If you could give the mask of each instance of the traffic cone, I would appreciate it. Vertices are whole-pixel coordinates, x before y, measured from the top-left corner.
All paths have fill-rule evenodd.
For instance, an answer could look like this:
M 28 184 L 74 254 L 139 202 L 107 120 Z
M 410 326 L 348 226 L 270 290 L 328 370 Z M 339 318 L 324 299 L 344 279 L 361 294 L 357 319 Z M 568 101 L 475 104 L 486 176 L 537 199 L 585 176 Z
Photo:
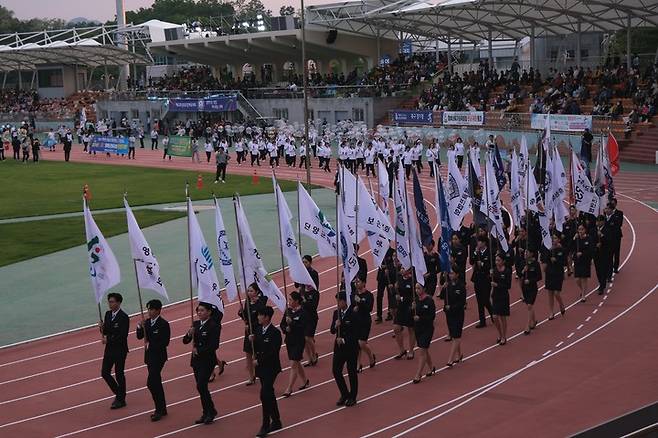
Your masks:
M 197 185 L 196 183 L 197 189 L 201 190 L 203 187 L 203 179 L 201 174 L 198 174 L 197 181 Z
M 259 177 L 256 171 L 255 169 L 252 178 L 252 185 L 258 185 L 259 183 Z
M 83 189 L 83 195 L 84 199 L 88 201 L 91 200 L 92 196 L 91 192 L 90 192 L 88 184 L 84 184 Z

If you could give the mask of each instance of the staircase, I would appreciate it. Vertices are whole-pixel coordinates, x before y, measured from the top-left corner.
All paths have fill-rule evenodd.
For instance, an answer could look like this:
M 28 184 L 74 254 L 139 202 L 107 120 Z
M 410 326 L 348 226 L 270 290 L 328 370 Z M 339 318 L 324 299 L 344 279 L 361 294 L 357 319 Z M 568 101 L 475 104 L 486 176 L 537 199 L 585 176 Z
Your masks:
M 656 152 L 658 149 L 658 128 L 655 127 L 658 122 L 658 115 L 648 123 L 639 123 L 634 126 L 630 138 L 626 139 L 622 135 L 617 137 L 620 148 L 620 158 L 625 161 L 653 164 L 656 164 Z
M 244 95 L 240 91 L 237 96 L 237 108 L 242 114 L 245 119 L 257 120 L 262 118 L 262 115 L 258 111 Z

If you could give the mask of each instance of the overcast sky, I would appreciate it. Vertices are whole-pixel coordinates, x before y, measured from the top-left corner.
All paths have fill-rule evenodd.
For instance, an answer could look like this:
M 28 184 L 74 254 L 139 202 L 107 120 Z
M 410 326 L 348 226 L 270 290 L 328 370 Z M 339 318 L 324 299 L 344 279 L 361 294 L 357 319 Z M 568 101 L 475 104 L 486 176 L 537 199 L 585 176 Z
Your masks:
M 36 18 L 59 18 L 67 20 L 78 17 L 98 20 L 103 22 L 114 18 L 116 7 L 116 0 L 2 0 L 1 4 L 7 8 L 14 11 L 16 16 L 21 19 Z M 300 4 L 300 0 L 263 0 L 263 4 L 277 14 L 281 5 L 292 5 L 298 8 Z M 133 10 L 151 5 L 154 0 L 124 0 L 126 10 Z M 306 0 L 305 5 L 328 3 L 336 0 Z

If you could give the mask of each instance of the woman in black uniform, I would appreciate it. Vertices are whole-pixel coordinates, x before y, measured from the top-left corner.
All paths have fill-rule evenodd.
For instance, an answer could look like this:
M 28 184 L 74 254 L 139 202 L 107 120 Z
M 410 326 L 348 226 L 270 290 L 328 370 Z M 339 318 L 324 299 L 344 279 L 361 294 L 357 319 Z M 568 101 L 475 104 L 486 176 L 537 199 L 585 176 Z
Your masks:
M 518 232 L 514 239 L 512 243 L 512 247 L 514 248 L 514 265 L 516 277 L 519 281 L 519 285 L 522 286 L 523 281 L 522 277 L 523 275 L 522 273 L 525 266 L 525 254 L 528 247 L 527 232 L 525 228 L 522 227 L 518 229 Z
M 358 371 L 361 372 L 363 368 L 361 361 L 361 353 L 364 353 L 368 356 L 370 369 L 376 365 L 376 359 L 368 344 L 368 340 L 372 322 L 371 318 L 371 314 L 374 304 L 374 297 L 372 293 L 366 289 L 366 283 L 358 277 L 354 281 L 356 290 L 356 294 L 352 297 L 353 306 L 353 310 L 359 314 L 358 344 L 359 343 Z
M 563 238 L 561 241 L 561 245 L 566 257 L 567 275 L 570 276 L 573 274 L 573 267 L 574 239 L 577 232 L 578 222 L 578 213 L 576 207 L 572 205 L 569 209 L 569 215 L 563 226 Z
M 466 302 L 466 291 L 465 286 L 458 272 L 454 269 L 448 274 L 449 280 L 443 288 L 442 293 L 445 298 L 444 310 L 448 327 L 449 337 L 451 338 L 452 344 L 447 366 L 451 367 L 462 360 L 463 356 L 461 349 L 461 337 L 463 328 Z
M 587 232 L 586 225 L 584 224 L 580 224 L 576 235 L 574 238 L 574 277 L 576 278 L 576 282 L 580 290 L 580 294 L 581 302 L 586 302 L 586 289 L 587 291 L 588 280 L 591 275 L 592 251 L 592 244 L 591 239 Z
M 435 304 L 432 297 L 426 293 L 424 287 L 417 282 L 415 285 L 416 300 L 411 304 L 415 314 L 413 317 L 414 323 L 414 331 L 418 348 L 419 348 L 420 358 L 416 374 L 413 383 L 416 384 L 421 381 L 421 375 L 426 364 L 429 371 L 425 377 L 430 377 L 437 371 L 433 365 L 431 356 L 429 353 L 429 349 L 434 331 L 434 327 L 433 323 L 435 318 L 436 312 Z
M 304 384 L 298 390 L 306 389 L 310 386 L 310 382 L 307 378 L 301 364 L 305 347 L 305 317 L 304 312 L 301 306 L 301 295 L 295 291 L 290 294 L 288 307 L 281 322 L 280 327 L 285 336 L 285 342 L 291 369 L 287 388 L 282 395 L 285 397 L 291 396 L 293 392 L 293 386 L 298 376 Z
M 564 268 L 566 260 L 565 251 L 562 246 L 560 236 L 556 234 L 552 234 L 552 247 L 546 258 L 545 279 L 545 285 L 548 295 L 549 312 L 550 312 L 549 320 L 553 320 L 555 315 L 554 312 L 554 301 L 557 300 L 560 310 L 561 315 L 565 315 L 565 309 L 561 294 L 562 286 L 564 278 Z
M 303 258 L 303 262 L 309 273 L 316 287 L 308 287 L 310 286 L 295 283 L 301 295 L 302 301 L 302 307 L 305 313 L 306 320 L 305 329 L 305 350 L 309 359 L 305 366 L 313 366 L 317 365 L 319 358 L 315 345 L 315 335 L 319 318 L 317 310 L 319 303 L 320 295 L 318 291 L 319 287 L 319 275 L 316 270 L 312 267 L 312 257 L 306 254 Z
M 399 354 L 394 358 L 398 360 L 406 356 L 407 360 L 412 360 L 414 357 L 415 335 L 412 329 L 414 325 L 412 310 L 412 303 L 414 294 L 413 289 L 412 268 L 403 272 L 396 285 L 396 293 L 395 297 L 398 305 L 394 320 L 394 329 L 395 339 L 399 349 Z M 402 332 L 405 327 L 407 328 L 409 349 L 405 350 Z
M 253 363 L 253 347 L 248 335 L 258 332 L 262 328 L 259 326 L 257 316 L 259 309 L 266 307 L 267 299 L 263 295 L 256 283 L 252 283 L 247 289 L 247 302 L 245 306 L 238 311 L 238 316 L 245 322 L 245 334 L 243 344 L 243 351 L 245 354 L 246 365 L 249 376 L 249 379 L 246 385 L 251 387 L 255 382 L 255 371 Z
M 492 275 L 492 287 L 493 285 L 492 300 L 493 314 L 497 316 L 494 322 L 499 334 L 497 341 L 500 345 L 505 345 L 507 341 L 507 319 L 510 314 L 510 305 L 509 290 L 511 287 L 512 276 L 511 269 L 505 263 L 504 258 L 500 255 L 496 255 L 495 264 Z
M 531 330 L 535 328 L 537 324 L 534 309 L 534 303 L 535 303 L 538 290 L 538 281 L 542 279 L 541 268 L 534 252 L 527 250 L 526 253 L 526 263 L 522 272 L 523 274 L 522 290 L 523 300 L 527 307 L 528 313 L 528 317 L 527 326 L 524 332 L 525 335 L 529 335 Z

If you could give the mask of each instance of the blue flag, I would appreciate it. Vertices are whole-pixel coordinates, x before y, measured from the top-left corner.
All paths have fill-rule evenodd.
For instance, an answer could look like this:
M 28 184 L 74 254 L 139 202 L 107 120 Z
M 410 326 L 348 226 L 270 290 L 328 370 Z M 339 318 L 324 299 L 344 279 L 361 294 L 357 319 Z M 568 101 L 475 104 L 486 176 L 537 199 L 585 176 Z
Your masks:
M 499 191 L 502 190 L 506 183 L 506 179 L 504 165 L 499 149 L 497 144 L 495 144 L 494 149 L 494 155 L 493 166 L 498 187 Z
M 438 199 L 440 214 L 439 220 L 441 228 L 441 236 L 439 250 L 440 268 L 441 272 L 451 272 L 450 257 L 450 249 L 451 229 L 448 210 L 448 205 L 440 176 L 437 175 L 437 183 Z
M 432 230 L 425 205 L 423 196 L 418 177 L 414 168 L 413 170 L 413 187 L 416 216 L 420 230 L 421 241 L 424 246 L 426 246 L 430 244 L 432 240 Z

